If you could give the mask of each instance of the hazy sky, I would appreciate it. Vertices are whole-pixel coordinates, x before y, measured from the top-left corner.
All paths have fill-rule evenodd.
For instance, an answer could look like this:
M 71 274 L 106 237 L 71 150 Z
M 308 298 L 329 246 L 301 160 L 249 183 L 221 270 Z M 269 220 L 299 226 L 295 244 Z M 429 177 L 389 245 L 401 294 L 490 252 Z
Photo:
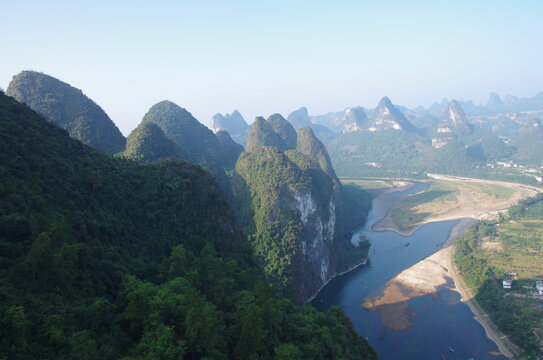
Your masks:
M 307 106 L 311 115 L 341 110 L 350 106 L 374 107 L 381 96 L 388 95 L 394 103 L 414 107 L 420 104 L 426 106 L 445 97 L 471 99 L 477 102 L 486 102 L 490 91 L 530 98 L 543 89 L 543 1 L 314 1 L 100 1 L 26 1 L 0 0 L 0 21 L 3 27 L 0 36 L 0 87 L 6 89 L 12 76 L 23 70 L 41 71 L 79 88 L 105 110 L 125 135 L 135 128 L 147 110 L 158 101 L 168 99 L 185 108 L 207 126 L 212 114 L 230 112 L 237 108 L 250 124 L 255 116 L 281 112 L 284 116 L 301 106 Z

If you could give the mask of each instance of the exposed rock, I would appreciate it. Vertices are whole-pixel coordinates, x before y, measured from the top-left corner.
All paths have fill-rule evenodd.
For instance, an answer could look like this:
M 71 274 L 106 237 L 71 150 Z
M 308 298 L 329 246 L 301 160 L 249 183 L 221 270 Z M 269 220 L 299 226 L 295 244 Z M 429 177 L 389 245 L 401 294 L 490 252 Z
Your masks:
M 418 131 L 397 108 L 393 105 L 388 97 L 383 97 L 372 115 L 370 119 L 370 123 L 368 129 L 371 132 L 383 131 L 392 129 L 397 131 L 402 130 L 413 132 Z
M 432 138 L 432 148 L 440 148 L 455 140 L 459 137 L 462 137 L 470 134 L 471 130 L 463 110 L 459 103 L 455 100 L 450 102 L 450 103 L 443 117 L 442 121 L 438 126 L 434 135 Z
M 313 296 L 322 285 L 337 273 L 337 264 L 332 255 L 332 247 L 336 234 L 336 206 L 333 181 L 319 169 L 303 170 L 294 163 L 282 152 L 271 146 L 263 146 L 252 152 L 248 152 L 241 155 L 236 166 L 236 171 L 245 181 L 252 195 L 256 230 L 255 249 L 258 256 L 266 259 L 264 264 L 269 278 L 278 284 L 282 290 L 294 289 L 300 300 L 304 301 Z M 291 155 L 296 156 L 297 151 L 291 151 Z M 288 274 L 288 280 L 285 284 L 285 278 Z
M 367 124 L 368 118 L 363 108 L 361 107 L 353 107 L 355 108 L 350 108 L 346 110 L 343 123 L 343 133 L 362 131 Z

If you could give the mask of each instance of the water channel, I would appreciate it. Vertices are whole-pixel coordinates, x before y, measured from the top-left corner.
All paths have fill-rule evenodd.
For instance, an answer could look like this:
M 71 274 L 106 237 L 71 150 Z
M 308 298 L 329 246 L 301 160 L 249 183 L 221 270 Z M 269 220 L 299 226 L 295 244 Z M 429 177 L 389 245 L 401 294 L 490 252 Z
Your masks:
M 391 231 L 376 232 L 371 229 L 372 225 L 383 218 L 398 198 L 405 194 L 417 193 L 425 189 L 428 185 L 417 181 L 414 186 L 406 191 L 387 192 L 374 199 L 366 224 L 354 230 L 353 241 L 357 240 L 361 234 L 366 236 L 372 243 L 367 264 L 333 280 L 321 290 L 312 303 L 318 310 L 325 311 L 331 306 L 340 306 L 353 323 L 357 332 L 368 339 L 371 344 L 377 351 L 380 359 L 442 359 L 442 354 L 448 359 L 487 359 L 491 360 L 506 359 L 502 356 L 496 356 L 489 354 L 498 350 L 496 344 L 487 338 L 483 327 L 475 320 L 469 307 L 460 301 L 460 294 L 450 289 L 452 282 L 439 288 L 437 296 L 430 295 L 413 298 L 409 303 L 409 309 L 413 315 L 410 321 L 412 326 L 405 330 L 396 331 L 383 326 L 379 312 L 371 312 L 361 306 L 365 298 L 380 295 L 387 281 L 406 269 L 432 254 L 447 240 L 449 232 L 458 221 L 431 223 L 422 226 L 411 236 L 403 236 Z M 449 352 L 450 346 L 455 352 Z

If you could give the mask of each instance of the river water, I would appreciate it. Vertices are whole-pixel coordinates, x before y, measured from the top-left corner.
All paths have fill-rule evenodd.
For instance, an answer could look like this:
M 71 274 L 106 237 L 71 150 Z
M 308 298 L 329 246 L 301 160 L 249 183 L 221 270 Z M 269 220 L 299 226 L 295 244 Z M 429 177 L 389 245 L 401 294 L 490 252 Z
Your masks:
M 405 269 L 410 267 L 433 253 L 447 240 L 449 232 L 458 221 L 431 223 L 422 226 L 413 235 L 406 237 L 391 231 L 375 232 L 370 228 L 374 223 L 382 219 L 395 201 L 404 194 L 416 193 L 425 189 L 429 185 L 417 182 L 414 187 L 402 192 L 392 192 L 383 194 L 374 200 L 366 224 L 355 230 L 353 236 L 353 241 L 357 241 L 361 233 L 372 242 L 367 264 L 333 280 L 318 293 L 312 303 L 319 311 L 325 311 L 331 306 L 340 306 L 353 323 L 357 332 L 368 339 L 371 344 L 377 351 L 380 359 L 441 359 L 442 354 L 448 359 L 506 359 L 505 357 L 491 355 L 490 352 L 497 351 L 497 346 L 487 338 L 483 327 L 473 319 L 473 314 L 467 305 L 460 301 L 460 294 L 450 289 L 452 282 L 439 288 L 437 296 L 430 295 L 413 298 L 409 303 L 409 309 L 413 314 L 410 321 L 412 325 L 409 329 L 397 331 L 382 326 L 380 312 L 371 312 L 361 306 L 365 298 L 380 295 L 387 281 Z M 450 346 L 455 352 L 449 352 Z

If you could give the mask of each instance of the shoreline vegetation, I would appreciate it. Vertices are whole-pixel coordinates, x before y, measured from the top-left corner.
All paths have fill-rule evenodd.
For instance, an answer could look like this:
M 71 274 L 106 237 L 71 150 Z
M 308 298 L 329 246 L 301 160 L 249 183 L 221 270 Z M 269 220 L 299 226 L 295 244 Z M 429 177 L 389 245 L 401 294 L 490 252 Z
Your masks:
M 460 189 L 462 198 L 452 203 L 442 203 L 443 211 L 437 213 L 435 206 L 432 212 L 425 213 L 426 216 L 416 223 L 400 226 L 392 215 L 394 210 L 401 201 L 410 195 L 405 195 L 397 201 L 388 211 L 384 218 L 379 221 L 372 226 L 373 231 L 393 231 L 405 236 L 410 236 L 419 229 L 422 225 L 433 222 L 449 221 L 465 218 L 471 218 L 480 220 L 498 216 L 499 212 L 503 211 L 523 198 L 535 195 L 543 190 L 536 187 L 518 183 L 509 183 L 500 181 L 488 180 L 433 174 L 427 174 L 432 180 L 459 183 L 482 184 L 505 187 L 509 189 L 516 190 L 515 196 L 508 197 L 497 201 L 482 200 L 478 202 L 474 201 L 466 189 Z M 416 212 L 416 208 L 410 210 Z
M 467 211 L 460 206 L 456 208 L 448 215 L 441 214 L 437 216 L 431 213 L 414 226 L 410 226 L 407 230 L 401 229 L 391 215 L 395 208 L 409 195 L 405 195 L 396 201 L 388 210 L 384 218 L 372 226 L 373 231 L 393 231 L 405 236 L 410 236 L 424 224 L 441 221 L 460 220 L 451 230 L 447 239 L 439 250 L 430 256 L 402 272 L 388 282 L 381 296 L 371 299 L 366 299 L 363 306 L 372 311 L 378 311 L 380 305 L 389 312 L 391 316 L 382 313 L 384 323 L 388 317 L 391 321 L 390 328 L 402 329 L 409 327 L 409 315 L 406 301 L 413 297 L 436 293 L 438 287 L 446 283 L 446 277 L 451 278 L 455 284 L 453 289 L 461 295 L 461 300 L 470 308 L 475 318 L 485 330 L 487 337 L 497 345 L 498 351 L 493 355 L 502 355 L 510 359 L 516 358 L 521 350 L 503 334 L 480 306 L 460 275 L 453 261 L 453 255 L 455 247 L 454 240 L 465 232 L 476 220 L 494 218 L 502 211 L 514 204 L 520 199 L 540 193 L 541 189 L 523 184 L 500 182 L 502 181 L 485 180 L 434 174 L 427 175 L 434 180 L 475 184 L 482 184 L 507 187 L 516 191 L 515 195 L 508 198 L 509 202 L 506 207 L 502 202 L 493 202 L 494 208 L 471 206 Z M 414 186 L 414 180 L 409 184 L 404 184 L 398 188 L 390 188 L 385 191 L 402 191 Z M 390 304 L 397 304 L 396 308 Z

